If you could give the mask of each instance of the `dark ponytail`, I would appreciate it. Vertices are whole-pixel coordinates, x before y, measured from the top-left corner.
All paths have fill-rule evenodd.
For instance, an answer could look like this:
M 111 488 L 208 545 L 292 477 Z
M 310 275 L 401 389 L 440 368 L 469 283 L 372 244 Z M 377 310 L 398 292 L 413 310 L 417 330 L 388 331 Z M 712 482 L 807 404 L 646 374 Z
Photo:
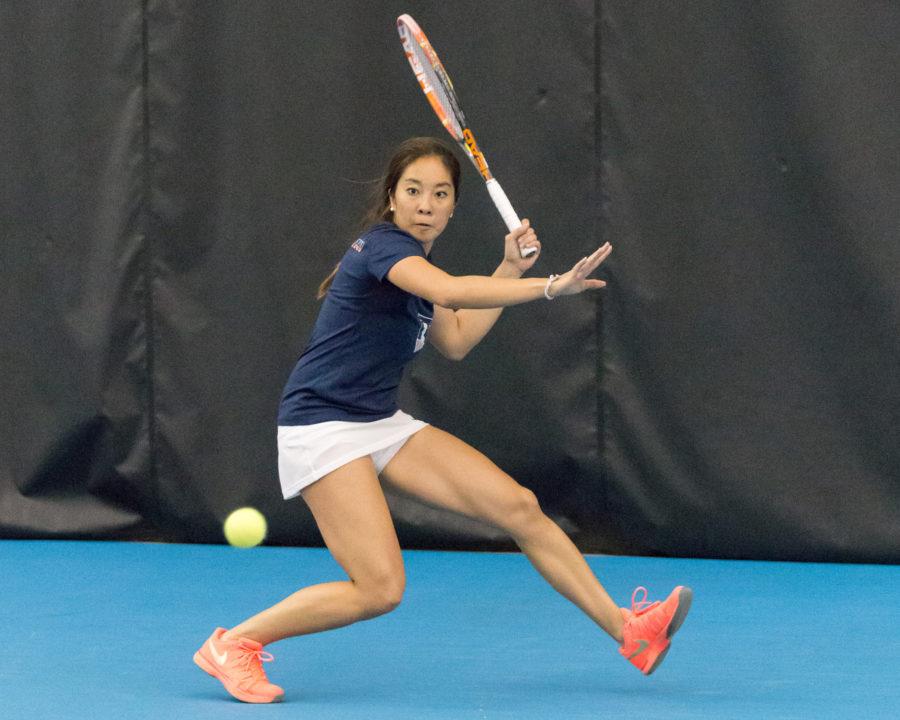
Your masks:
M 373 192 L 368 208 L 360 224 L 360 231 L 380 222 L 393 222 L 390 197 L 406 168 L 420 158 L 433 156 L 441 159 L 451 176 L 454 189 L 454 198 L 458 203 L 461 170 L 460 165 L 451 147 L 442 141 L 432 137 L 417 137 L 406 140 L 399 145 L 388 163 L 385 173 L 379 181 Z M 317 299 L 322 299 L 327 293 L 339 268 L 339 262 L 318 287 Z

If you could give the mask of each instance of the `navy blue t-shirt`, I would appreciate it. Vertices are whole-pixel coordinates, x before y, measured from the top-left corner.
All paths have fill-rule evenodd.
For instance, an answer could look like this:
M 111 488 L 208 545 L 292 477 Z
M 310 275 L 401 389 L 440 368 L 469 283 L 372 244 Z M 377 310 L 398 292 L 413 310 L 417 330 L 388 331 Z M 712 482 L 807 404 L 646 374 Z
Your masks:
M 373 421 L 391 416 L 397 411 L 397 391 L 405 366 L 424 345 L 425 335 L 433 317 L 433 304 L 402 290 L 388 281 L 385 276 L 395 263 L 409 256 L 426 257 L 421 243 L 391 223 L 382 223 L 372 227 L 352 244 L 342 259 L 337 273 L 324 300 L 307 347 L 299 359 L 284 389 L 278 416 L 278 425 L 307 425 L 331 420 Z

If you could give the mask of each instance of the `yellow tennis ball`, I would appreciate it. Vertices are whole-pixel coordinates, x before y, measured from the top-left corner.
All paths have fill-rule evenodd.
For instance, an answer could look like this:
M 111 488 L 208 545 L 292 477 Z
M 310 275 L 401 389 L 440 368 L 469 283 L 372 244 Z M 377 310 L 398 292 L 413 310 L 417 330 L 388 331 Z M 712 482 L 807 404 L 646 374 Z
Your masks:
M 230 545 L 242 548 L 249 548 L 260 544 L 265 538 L 267 531 L 267 523 L 265 517 L 256 509 L 252 507 L 242 507 L 232 512 L 225 520 L 223 528 L 225 537 Z

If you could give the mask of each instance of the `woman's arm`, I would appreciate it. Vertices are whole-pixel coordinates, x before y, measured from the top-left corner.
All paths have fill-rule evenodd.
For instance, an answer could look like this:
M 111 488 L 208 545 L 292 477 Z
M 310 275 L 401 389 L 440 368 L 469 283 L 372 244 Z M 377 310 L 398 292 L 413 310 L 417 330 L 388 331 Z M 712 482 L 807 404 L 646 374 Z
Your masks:
M 517 304 L 545 296 L 545 290 L 549 290 L 551 298 L 561 295 L 576 294 L 588 289 L 606 286 L 603 281 L 585 279 L 611 252 L 612 248 L 607 242 L 590 256 L 582 259 L 567 273 L 548 283 L 548 279 L 540 278 L 521 279 L 520 274 L 532 266 L 541 249 L 536 237 L 525 220 L 523 227 L 506 236 L 505 259 L 491 277 L 479 276 L 455 277 L 441 271 L 422 258 L 407 258 L 397 263 L 388 273 L 388 279 L 400 288 L 431 301 L 435 306 L 435 314 L 429 334 L 432 344 L 449 359 L 461 360 L 491 329 L 505 306 Z M 539 252 L 527 259 L 520 258 L 519 246 L 535 245 Z
M 387 277 L 389 281 L 398 287 L 442 307 L 454 309 L 469 308 L 499 308 L 531 301 L 543 296 L 543 289 L 547 282 L 547 278 L 505 278 L 482 276 L 452 276 L 434 266 L 422 257 L 408 257 L 397 262 L 389 271 Z
M 548 287 L 548 278 L 515 278 L 476 276 L 452 276 L 437 268 L 422 257 L 408 257 L 397 262 L 388 273 L 387 278 L 398 287 L 442 307 L 455 309 L 468 308 L 499 308 L 518 304 L 544 297 L 546 288 L 552 297 L 577 294 L 589 289 L 603 288 L 606 282 L 587 278 L 612 251 L 612 245 L 606 243 L 589 256 L 582 259 L 568 272 L 558 277 Z

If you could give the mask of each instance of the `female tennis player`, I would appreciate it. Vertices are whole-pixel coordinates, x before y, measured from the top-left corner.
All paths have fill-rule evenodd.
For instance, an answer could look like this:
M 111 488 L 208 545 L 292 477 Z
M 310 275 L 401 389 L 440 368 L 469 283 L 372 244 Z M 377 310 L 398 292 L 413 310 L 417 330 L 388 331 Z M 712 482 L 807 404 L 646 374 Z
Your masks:
M 321 632 L 385 614 L 399 605 L 406 585 L 401 551 L 380 481 L 426 503 L 482 520 L 507 532 L 551 586 L 576 605 L 619 644 L 621 653 L 647 675 L 657 668 L 691 604 L 691 589 L 679 585 L 664 602 L 646 603 L 646 589 L 636 589 L 630 610 L 615 605 L 568 536 L 542 512 L 536 497 L 470 445 L 397 409 L 396 395 L 403 370 L 428 337 L 439 353 L 460 360 L 490 331 L 504 307 L 536 300 L 546 301 L 604 287 L 603 281 L 587 278 L 613 250 L 608 242 L 560 276 L 522 278 L 540 256 L 540 240 L 527 221 L 506 236 L 504 258 L 492 276 L 451 276 L 428 262 L 432 248 L 452 217 L 459 196 L 460 166 L 451 149 L 437 139 L 415 138 L 402 143 L 390 161 L 366 231 L 351 246 L 319 290 L 324 300 L 308 345 L 286 383 L 278 418 L 279 475 L 285 499 L 301 494 L 311 510 L 327 546 L 349 579 L 306 587 L 229 630 L 217 628 L 193 657 L 199 666 L 218 679 L 236 699 L 253 703 L 278 702 L 284 690 L 268 681 L 261 664 L 273 659 L 262 647 L 283 638 Z M 528 246 L 538 251 L 524 260 L 519 250 Z

